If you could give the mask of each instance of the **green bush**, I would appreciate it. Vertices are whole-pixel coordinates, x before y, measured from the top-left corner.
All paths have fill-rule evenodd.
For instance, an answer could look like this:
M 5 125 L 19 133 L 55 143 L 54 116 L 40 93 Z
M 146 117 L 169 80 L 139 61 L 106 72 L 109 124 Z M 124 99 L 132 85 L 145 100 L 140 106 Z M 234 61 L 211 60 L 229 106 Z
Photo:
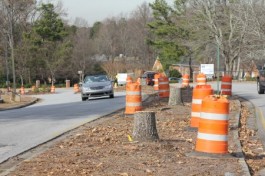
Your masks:
M 255 77 L 251 78 L 253 77 L 246 77 L 246 81 L 257 81 L 257 78 Z
M 182 76 L 180 72 L 179 71 L 174 69 L 175 70 L 170 70 L 169 73 L 169 77 L 174 77 L 181 78 Z

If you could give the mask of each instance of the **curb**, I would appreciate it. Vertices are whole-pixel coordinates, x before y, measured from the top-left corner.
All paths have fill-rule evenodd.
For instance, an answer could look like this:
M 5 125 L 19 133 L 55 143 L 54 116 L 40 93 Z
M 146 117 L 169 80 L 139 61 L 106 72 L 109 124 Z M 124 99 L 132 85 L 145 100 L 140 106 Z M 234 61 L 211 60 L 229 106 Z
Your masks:
M 256 123 L 257 125 L 258 135 L 263 145 L 264 147 L 265 145 L 265 135 L 264 137 L 265 129 L 265 118 L 260 108 L 255 106 L 254 105 L 255 111 Z M 259 175 L 265 175 L 265 169 L 263 169 L 259 171 L 258 174 Z
M 250 101 L 244 98 L 240 97 L 238 98 L 247 102 L 246 105 L 247 105 L 249 109 L 254 109 L 254 113 L 250 115 L 246 123 L 247 127 L 253 130 L 257 131 L 257 135 L 258 137 L 261 141 L 264 147 L 265 145 L 265 135 L 264 137 L 265 129 L 265 118 L 260 108 L 256 106 Z M 257 175 L 265 175 L 265 169 L 263 169 L 259 171 L 258 170 Z
M 240 124 L 241 110 L 241 104 L 239 100 L 236 100 L 237 106 L 240 107 L 239 111 L 237 113 L 236 111 L 235 117 L 235 121 L 234 125 L 235 129 L 238 129 L 236 130 L 233 130 L 233 137 L 238 148 L 238 151 L 236 151 L 238 159 L 243 171 L 245 176 L 251 176 L 248 166 L 245 160 L 244 154 L 243 153 L 241 144 L 239 140 L 239 131 L 238 131 Z
M 17 109 L 29 106 L 36 103 L 38 100 L 39 102 L 39 98 L 37 98 L 33 97 L 31 101 L 26 103 L 25 104 L 12 107 L 3 109 L 0 109 L 0 111 L 4 111 L 9 110 Z

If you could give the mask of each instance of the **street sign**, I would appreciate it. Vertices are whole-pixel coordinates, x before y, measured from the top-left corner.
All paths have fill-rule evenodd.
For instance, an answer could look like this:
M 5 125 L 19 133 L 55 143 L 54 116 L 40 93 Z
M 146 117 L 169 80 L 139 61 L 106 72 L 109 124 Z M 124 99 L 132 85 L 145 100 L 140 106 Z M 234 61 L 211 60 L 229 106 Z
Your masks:
M 206 75 L 214 75 L 214 64 L 201 64 L 201 73 L 204 73 Z

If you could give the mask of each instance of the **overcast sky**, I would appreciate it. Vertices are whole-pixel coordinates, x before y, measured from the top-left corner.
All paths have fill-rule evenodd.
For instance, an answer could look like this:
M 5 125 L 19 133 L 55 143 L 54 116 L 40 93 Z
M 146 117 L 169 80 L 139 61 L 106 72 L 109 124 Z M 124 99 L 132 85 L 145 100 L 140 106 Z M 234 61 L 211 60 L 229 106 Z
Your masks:
M 72 23 L 76 17 L 80 17 L 84 19 L 88 22 L 89 26 L 92 26 L 94 22 L 99 21 L 101 21 L 108 17 L 115 17 L 120 15 L 121 14 L 128 14 L 134 10 L 143 3 L 145 2 L 150 3 L 154 2 L 155 0 L 43 0 L 43 2 L 47 2 L 48 1 L 57 4 L 58 1 L 62 2 L 64 8 L 68 14 L 67 20 L 68 18 Z M 168 4 L 172 4 L 174 0 L 167 0 Z

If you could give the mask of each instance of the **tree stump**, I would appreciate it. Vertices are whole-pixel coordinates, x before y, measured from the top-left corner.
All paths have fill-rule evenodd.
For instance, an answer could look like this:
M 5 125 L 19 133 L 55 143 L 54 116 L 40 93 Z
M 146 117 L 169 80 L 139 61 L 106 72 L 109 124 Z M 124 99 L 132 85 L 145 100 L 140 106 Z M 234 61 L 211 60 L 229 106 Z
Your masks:
M 181 94 L 181 88 L 176 86 L 177 85 L 170 85 L 170 94 L 169 98 L 168 105 L 183 105 L 183 102 Z
M 159 139 L 159 138 L 156 127 L 156 121 L 155 112 L 145 111 L 137 111 L 134 115 L 134 123 L 133 136 L 133 140 L 138 141 L 154 141 Z

